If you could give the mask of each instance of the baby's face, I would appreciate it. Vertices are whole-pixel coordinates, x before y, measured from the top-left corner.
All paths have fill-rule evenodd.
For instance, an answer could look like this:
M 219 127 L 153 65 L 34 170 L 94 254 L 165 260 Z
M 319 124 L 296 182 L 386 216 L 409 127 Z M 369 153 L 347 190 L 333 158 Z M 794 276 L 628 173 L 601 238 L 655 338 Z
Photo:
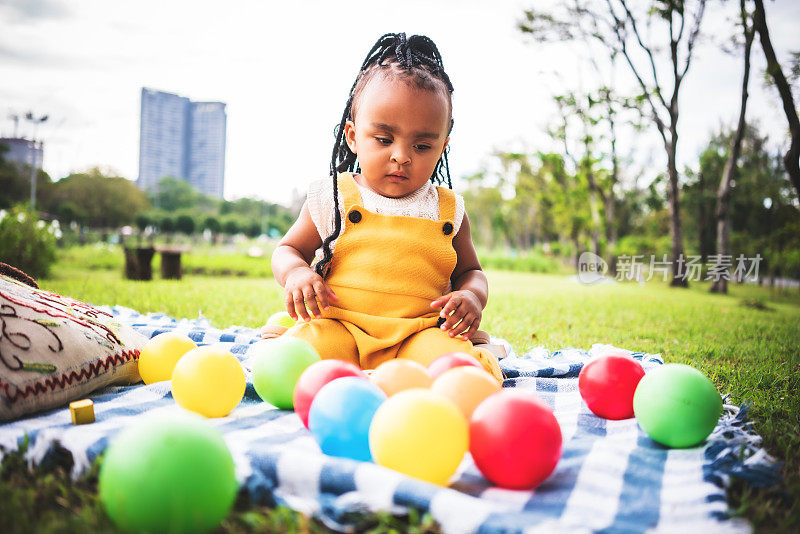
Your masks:
M 355 120 L 345 124 L 345 136 L 350 149 L 357 154 L 361 169 L 361 176 L 372 190 L 386 197 L 401 197 L 416 191 L 428 181 L 449 140 L 448 133 L 450 122 L 447 97 L 440 91 L 430 91 L 419 89 L 400 80 L 389 79 L 379 76 L 369 82 L 358 99 Z

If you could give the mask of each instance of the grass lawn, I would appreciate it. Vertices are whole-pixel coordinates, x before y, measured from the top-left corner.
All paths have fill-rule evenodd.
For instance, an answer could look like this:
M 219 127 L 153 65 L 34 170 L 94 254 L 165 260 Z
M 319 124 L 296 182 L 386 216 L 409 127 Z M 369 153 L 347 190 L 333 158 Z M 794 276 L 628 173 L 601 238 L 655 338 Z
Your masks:
M 798 531 L 800 522 L 800 421 L 800 294 L 773 294 L 766 288 L 733 285 L 728 296 L 708 294 L 708 284 L 696 283 L 688 289 L 672 289 L 662 283 L 581 285 L 563 276 L 489 271 L 490 297 L 481 328 L 508 340 L 520 354 L 538 344 L 553 349 L 568 347 L 590 348 L 593 343 L 608 343 L 629 349 L 662 354 L 665 361 L 691 364 L 706 373 L 723 393 L 730 393 L 732 403 L 751 403 L 751 415 L 768 451 L 783 462 L 784 486 L 758 492 L 734 483 L 729 500 L 734 512 L 748 518 L 758 531 Z M 282 291 L 272 279 L 189 276 L 180 281 L 123 282 L 119 270 L 93 271 L 58 266 L 52 279 L 39 282 L 43 287 L 95 304 L 118 304 L 146 312 L 167 312 L 170 316 L 196 318 L 200 312 L 216 326 L 260 326 L 270 314 L 282 308 Z M 19 517 L 20 532 L 43 528 L 73 531 L 112 529 L 94 496 L 96 475 L 73 485 L 63 471 L 29 474 L 16 454 L 4 460 L 0 490 L 0 518 Z M 224 522 L 222 530 L 232 532 L 260 530 L 315 531 L 321 526 L 287 510 L 248 509 L 245 503 L 237 503 L 237 511 Z M 389 517 L 376 516 L 363 525 L 376 531 L 407 530 L 422 532 L 436 530 L 429 517 L 411 518 L 400 522 Z

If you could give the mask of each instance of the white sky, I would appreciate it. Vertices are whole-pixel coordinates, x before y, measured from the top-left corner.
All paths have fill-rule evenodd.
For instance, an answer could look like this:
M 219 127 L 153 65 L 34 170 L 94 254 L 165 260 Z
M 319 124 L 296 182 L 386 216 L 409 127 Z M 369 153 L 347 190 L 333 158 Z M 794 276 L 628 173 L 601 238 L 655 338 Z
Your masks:
M 177 93 L 194 100 L 225 101 L 228 112 L 225 198 L 251 196 L 288 204 L 294 190 L 304 194 L 308 183 L 327 174 L 333 139 L 332 132 L 341 115 L 347 94 L 365 54 L 380 35 L 389 31 L 428 35 L 437 43 L 454 86 L 454 130 L 451 137 L 450 163 L 456 189 L 463 184 L 461 178 L 491 164 L 492 150 L 554 150 L 545 130 L 556 118 L 550 95 L 592 85 L 574 45 L 530 45 L 515 26 L 525 8 L 550 3 L 539 0 L 476 1 L 456 0 L 394 2 L 301 0 L 291 2 L 155 0 L 124 1 L 88 0 L 0 0 L 0 135 L 11 135 L 13 128 L 7 114 L 30 111 L 51 116 L 36 132 L 45 142 L 45 170 L 56 179 L 94 165 L 110 167 L 129 179 L 137 178 L 141 86 Z M 725 55 L 710 41 L 699 48 L 681 92 L 679 158 L 683 165 L 696 166 L 697 156 L 714 130 L 735 122 L 738 111 L 741 70 L 740 58 Z M 754 43 L 748 118 L 757 120 L 778 147 L 784 145 L 787 127 L 775 88 L 765 88 L 761 76 L 764 63 L 759 42 Z M 800 50 L 800 1 L 765 2 L 774 46 L 784 63 L 790 50 Z M 655 136 L 623 134 L 618 147 L 658 173 L 666 160 Z M 731 31 L 722 11 L 734 9 L 739 2 L 708 2 L 706 31 L 717 38 Z M 621 86 L 631 82 L 621 74 L 616 77 Z

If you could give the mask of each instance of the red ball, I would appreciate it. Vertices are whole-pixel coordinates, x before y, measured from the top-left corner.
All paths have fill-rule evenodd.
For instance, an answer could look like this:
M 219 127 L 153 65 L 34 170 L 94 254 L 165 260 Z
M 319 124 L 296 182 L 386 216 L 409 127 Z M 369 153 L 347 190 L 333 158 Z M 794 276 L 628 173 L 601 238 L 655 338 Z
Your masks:
M 338 378 L 352 376 L 368 380 L 367 375 L 357 366 L 351 363 L 335 359 L 326 359 L 314 363 L 305 370 L 297 381 L 293 395 L 294 410 L 305 426 L 309 427 L 308 421 L 311 404 L 318 391 L 325 385 Z
M 644 376 L 644 371 L 641 365 L 630 357 L 612 354 L 595 359 L 586 364 L 580 372 L 578 384 L 580 393 L 589 408 L 595 415 L 607 419 L 617 420 L 630 418 L 634 416 L 633 403 L 633 396 L 639 382 Z
M 470 451 L 477 467 L 486 478 L 497 486 L 512 489 L 533 489 L 550 475 L 555 468 L 562 454 L 562 436 L 560 427 L 552 411 L 547 404 L 534 394 L 523 390 L 505 389 L 488 397 L 474 410 L 470 424 Z
M 435 380 L 445 372 L 453 368 L 461 366 L 473 366 L 483 370 L 482 364 L 474 357 L 466 353 L 460 352 L 452 352 L 443 354 L 435 359 L 428 366 L 428 370 Z

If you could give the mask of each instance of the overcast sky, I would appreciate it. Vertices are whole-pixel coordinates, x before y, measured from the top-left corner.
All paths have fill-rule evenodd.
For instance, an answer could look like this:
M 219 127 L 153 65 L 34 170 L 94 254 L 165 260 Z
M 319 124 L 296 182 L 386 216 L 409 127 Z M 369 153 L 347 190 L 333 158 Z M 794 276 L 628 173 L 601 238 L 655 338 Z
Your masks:
M 463 185 L 463 177 L 491 165 L 493 150 L 554 150 L 545 130 L 556 118 L 551 95 L 591 86 L 593 79 L 576 46 L 531 44 L 515 27 L 525 7 L 553 3 L 541 0 L 475 1 L 466 0 L 393 2 L 301 0 L 281 3 L 262 0 L 203 1 L 175 0 L 108 1 L 104 0 L 0 0 L 0 136 L 13 133 L 8 114 L 32 112 L 50 117 L 36 134 L 45 141 L 45 170 L 56 179 L 94 165 L 107 166 L 131 180 L 138 176 L 140 91 L 143 86 L 179 94 L 195 100 L 226 102 L 228 112 L 225 198 L 253 196 L 287 204 L 294 190 L 304 194 L 308 182 L 326 175 L 333 141 L 332 132 L 341 115 L 349 89 L 367 50 L 386 31 L 426 34 L 438 44 L 455 89 L 450 161 L 456 189 Z M 696 166 L 697 155 L 721 124 L 734 125 L 738 108 L 741 73 L 740 58 L 723 54 L 708 38 L 698 49 L 681 94 L 679 158 L 682 165 Z M 754 46 L 748 118 L 756 119 L 778 148 L 785 142 L 787 126 L 775 89 L 763 85 L 763 54 L 757 41 Z M 774 45 L 784 62 L 790 50 L 800 50 L 800 1 L 765 2 Z M 663 168 L 664 156 L 655 136 L 622 134 L 620 150 L 632 153 L 638 166 L 648 161 L 654 172 Z M 717 39 L 731 31 L 725 17 L 739 2 L 714 2 L 707 7 L 707 33 Z M 621 70 L 616 81 L 622 88 L 631 83 Z

